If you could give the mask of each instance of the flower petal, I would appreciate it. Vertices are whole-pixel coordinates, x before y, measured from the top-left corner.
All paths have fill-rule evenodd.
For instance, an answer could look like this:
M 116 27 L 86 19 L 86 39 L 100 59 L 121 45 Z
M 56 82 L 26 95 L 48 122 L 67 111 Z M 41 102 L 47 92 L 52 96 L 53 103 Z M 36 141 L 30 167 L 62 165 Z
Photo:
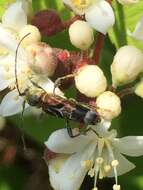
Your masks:
M 128 35 L 138 40 L 143 40 L 143 15 L 138 22 L 136 26 L 134 31 L 132 33 L 129 31 L 128 30 Z
M 5 13 L 2 18 L 2 23 L 7 27 L 13 28 L 12 29 L 17 31 L 19 30 L 27 24 L 27 17 L 25 12 L 22 6 L 22 1 L 18 1 L 16 2 L 11 4 L 7 10 L 6 9 Z
M 99 135 L 104 136 L 109 136 L 110 132 L 108 131 L 109 127 L 110 129 L 111 123 L 110 121 L 102 120 L 101 122 L 96 125 L 92 126 L 91 125 L 92 129 L 94 129 Z
M 65 155 L 60 155 L 54 159 L 50 160 L 49 164 L 47 161 L 49 172 L 49 174 L 50 182 L 52 186 L 55 190 L 59 190 L 60 185 L 61 181 L 60 183 L 60 177 L 58 172 L 63 165 L 66 161 L 68 157 Z
M 114 152 L 115 159 L 118 160 L 119 164 L 117 167 L 117 175 L 119 176 L 124 174 L 135 168 L 135 165 L 129 161 L 122 155 L 116 150 Z M 108 177 L 115 177 L 113 170 L 112 168 L 112 170 L 109 174 Z M 110 164 L 111 162 L 113 160 L 110 160 Z
M 40 86 L 48 93 L 49 93 L 53 94 L 54 90 L 54 82 L 47 78 L 45 78 L 47 79 L 42 81 L 41 79 L 39 83 L 38 82 L 39 85 Z M 60 96 L 64 96 L 64 93 L 58 88 L 55 89 L 55 94 Z
M 14 82 L 15 82 L 14 73 L 13 62 L 14 64 L 14 56 L 8 55 L 4 56 L 0 56 L 0 91 L 5 89 L 6 88 Z
M 16 40 L 15 36 L 13 35 L 5 29 L 2 25 L 1 23 L 0 25 L 0 46 L 1 46 L 7 49 L 15 56 L 15 53 L 18 46 L 18 42 Z M 25 50 L 23 48 L 19 47 L 18 52 L 18 58 L 19 58 L 25 61 L 27 58 L 27 54 Z
M 12 90 L 14 91 L 10 91 L 7 95 L 5 95 L 1 103 L 0 108 L 0 115 L 5 116 L 9 116 L 14 115 L 18 113 L 22 112 L 22 108 L 24 100 L 23 97 L 20 97 L 17 91 L 18 90 Z
M 63 0 L 64 3 L 66 7 L 67 7 L 71 10 L 78 15 L 83 15 L 86 11 L 86 9 L 79 9 L 75 7 L 77 6 L 73 6 L 75 5 L 70 1 L 72 0 Z
M 128 137 L 124 137 L 119 139 L 115 139 L 114 142 L 113 141 L 115 147 L 118 148 L 119 151 L 124 154 L 130 156 L 139 156 L 143 155 L 143 136 L 126 136 Z
M 86 11 L 85 16 L 86 20 L 90 25 L 91 26 L 97 30 L 97 31 L 102 33 L 105 34 L 106 34 L 109 29 L 114 25 L 115 19 L 114 13 L 111 6 L 110 5 L 107 1 L 101 0 L 103 1 L 100 1 L 96 3 L 90 8 Z
M 92 136 L 91 139 L 89 135 L 81 135 L 74 138 L 71 138 L 68 133 L 67 130 L 68 129 L 61 129 L 52 133 L 48 140 L 48 141 L 45 142 L 45 146 L 46 145 L 48 149 L 52 150 L 54 152 L 59 153 L 63 153 L 67 154 L 74 153 L 80 151 L 80 150 L 85 148 L 85 146 L 92 140 Z
M 4 68 L 0 66 L 0 91 L 4 90 L 6 88 L 13 82 L 14 82 L 13 79 L 7 79 L 5 78 L 6 74 L 5 76 L 6 72 Z
M 55 172 L 55 176 L 57 176 L 51 182 L 52 186 L 55 187 L 55 190 L 78 190 L 80 187 L 86 174 L 88 170 L 88 168 L 84 167 L 81 165 L 82 161 L 89 160 L 93 160 L 93 156 L 96 148 L 96 144 L 92 143 L 94 144 L 91 144 L 83 150 L 82 150 L 79 152 L 70 156 L 63 165 L 58 173 Z M 50 175 L 51 176 L 51 172 L 49 169 L 49 173 Z M 50 176 L 50 179 L 52 178 Z M 58 179 L 57 181 L 55 180 Z M 58 186 L 57 184 L 58 182 Z

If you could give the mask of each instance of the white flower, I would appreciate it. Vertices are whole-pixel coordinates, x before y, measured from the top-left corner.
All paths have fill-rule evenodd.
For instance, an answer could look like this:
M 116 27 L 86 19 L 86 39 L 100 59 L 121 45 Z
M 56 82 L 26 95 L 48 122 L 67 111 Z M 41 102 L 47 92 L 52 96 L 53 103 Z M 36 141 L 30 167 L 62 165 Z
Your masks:
M 113 187 L 114 190 L 120 189 L 118 182 L 117 176 L 121 175 L 133 169 L 135 165 L 127 160 L 122 154 L 130 156 L 139 156 L 143 155 L 143 136 L 131 136 L 120 138 L 116 138 L 117 132 L 114 130 L 108 131 L 109 125 L 110 127 L 110 122 L 103 121 L 96 126 L 92 126 L 92 130 L 91 130 L 85 135 L 81 135 L 74 138 L 70 138 L 65 128 L 56 131 L 50 136 L 48 140 L 45 144 L 47 148 L 56 153 L 61 153 L 56 158 L 48 161 L 49 172 L 51 184 L 55 190 L 78 190 L 80 187 L 86 174 L 94 178 L 94 188 L 92 189 L 97 189 L 96 185 L 98 176 L 101 180 L 104 177 L 115 177 L 115 184 Z
M 138 40 L 139 40 L 143 41 L 143 15 L 137 23 L 135 29 L 132 33 L 129 31 L 128 30 L 128 35 Z
M 94 28 L 98 31 L 104 34 L 106 34 L 108 30 L 112 27 L 115 21 L 115 17 L 112 8 L 108 2 L 104 0 L 84 0 L 86 1 L 80 0 L 63 0 L 64 3 L 73 10 L 76 14 L 80 15 L 84 15 L 85 13 L 85 17 L 86 21 L 90 24 L 90 26 Z
M 15 31 L 19 31 L 23 26 L 27 25 L 28 19 L 27 15 L 28 16 L 31 10 L 31 2 L 26 0 L 17 0 L 16 2 L 11 4 L 5 12 L 3 16 L 2 17 L 2 23 L 4 26 L 14 30 Z
M 0 25 L 0 81 L 0 91 L 4 90 L 4 89 L 8 88 L 11 90 L 4 97 L 1 103 L 0 108 L 0 115 L 4 116 L 8 116 L 16 114 L 22 111 L 22 106 L 25 98 L 20 96 L 16 88 L 15 67 L 15 58 L 16 50 L 18 46 L 21 36 L 19 38 L 19 33 L 23 27 L 30 26 L 25 24 L 27 24 L 27 19 L 26 12 L 23 7 L 27 1 L 17 1 L 17 2 L 11 5 L 5 13 L 2 19 L 2 23 Z M 17 65 L 17 72 L 19 87 L 21 92 L 23 92 L 32 85 L 32 84 L 29 78 L 32 78 L 34 76 L 34 81 L 36 78 L 36 82 L 47 92 L 52 93 L 54 88 L 54 84 L 50 79 L 46 77 L 41 78 L 37 75 L 34 75 L 28 63 L 32 61 L 29 58 L 27 50 L 23 47 L 20 46 L 18 50 Z M 56 93 L 60 94 L 58 95 L 63 95 L 63 93 L 58 89 L 56 89 Z M 30 33 L 32 40 L 33 38 L 33 30 L 31 34 Z M 35 38 L 34 39 L 34 43 L 36 43 Z M 38 36 L 38 41 L 40 40 Z M 28 104 L 25 106 L 28 107 Z M 35 31 L 34 34 L 35 36 Z

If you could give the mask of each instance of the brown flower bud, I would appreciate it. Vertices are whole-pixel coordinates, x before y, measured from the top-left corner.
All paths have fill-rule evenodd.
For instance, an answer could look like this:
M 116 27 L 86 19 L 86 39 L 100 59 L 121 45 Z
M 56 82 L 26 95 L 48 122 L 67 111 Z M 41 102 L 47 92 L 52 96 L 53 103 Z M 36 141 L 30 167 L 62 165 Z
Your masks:
M 40 31 L 42 35 L 50 36 L 54 35 L 58 32 L 60 32 L 63 28 L 63 23 L 60 17 L 56 11 L 54 10 L 43 10 L 39 12 L 34 16 L 34 17 L 32 21 L 32 24 L 36 26 Z

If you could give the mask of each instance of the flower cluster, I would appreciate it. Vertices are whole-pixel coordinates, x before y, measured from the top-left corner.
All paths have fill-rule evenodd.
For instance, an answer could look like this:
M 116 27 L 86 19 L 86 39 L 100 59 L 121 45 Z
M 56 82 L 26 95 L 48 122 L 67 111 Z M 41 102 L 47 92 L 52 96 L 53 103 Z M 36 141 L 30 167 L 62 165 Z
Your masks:
M 96 98 L 96 110 L 102 119 L 100 123 L 92 126 L 88 125 L 88 129 L 85 135 L 82 134 L 74 138 L 69 137 L 69 136 L 65 129 L 58 130 L 51 135 L 45 143 L 46 147 L 53 152 L 57 153 L 54 159 L 46 160 L 49 168 L 50 182 L 55 190 L 79 190 L 85 176 L 88 175 L 92 178 L 94 177 L 94 185 L 93 190 L 97 190 L 97 178 L 101 179 L 105 177 L 115 177 L 115 183 L 113 186 L 113 190 L 120 190 L 121 188 L 118 182 L 118 176 L 130 171 L 130 170 L 134 169 L 135 165 L 127 160 L 123 155 L 132 156 L 139 156 L 143 155 L 143 151 L 142 147 L 143 141 L 143 136 L 130 136 L 117 139 L 117 130 L 109 130 L 113 118 L 117 117 L 121 112 L 121 98 L 124 93 L 124 91 L 120 93 L 116 92 L 119 86 L 123 86 L 127 84 L 130 84 L 138 78 L 143 71 L 143 54 L 140 49 L 130 45 L 126 45 L 118 49 L 111 65 L 112 83 L 112 87 L 116 93 L 112 91 L 107 90 L 108 84 L 107 80 L 103 72 L 99 66 L 93 65 L 92 60 L 90 65 L 85 62 L 89 63 L 86 59 L 81 61 L 75 70 L 73 75 L 75 83 L 75 85 L 79 92 L 90 98 Z M 69 35 L 71 43 L 76 47 L 84 51 L 90 48 L 94 41 L 94 35 L 93 28 L 105 35 L 108 30 L 114 25 L 114 15 L 110 5 L 107 1 L 65 1 L 63 2 L 77 14 L 85 16 L 85 21 L 78 20 L 69 26 Z M 134 85 L 130 90 L 143 98 L 143 83 L 141 78 L 141 82 Z M 141 39 L 141 29 L 142 27 L 139 23 L 131 36 L 136 36 Z M 139 1 L 118 1 L 122 4 L 133 4 Z M 106 18 L 102 14 L 103 9 L 105 10 Z M 74 129 L 75 134 L 77 134 L 78 129 Z M 103 21 L 100 24 L 99 20 Z
M 93 190 L 97 190 L 97 179 L 99 178 L 101 179 L 105 177 L 115 177 L 115 183 L 112 190 L 120 190 L 120 186 L 118 182 L 117 176 L 121 175 L 133 169 L 135 165 L 128 161 L 122 154 L 130 156 L 138 156 L 143 155 L 143 136 L 130 136 L 117 139 L 117 131 L 113 130 L 109 131 L 110 123 L 103 121 L 98 125 L 94 126 L 90 126 L 91 130 L 85 136 L 83 135 L 74 138 L 70 138 L 67 133 L 65 129 L 58 130 L 51 135 L 48 140 L 45 144 L 49 149 L 60 154 L 55 157 L 57 158 L 47 161 L 49 168 L 50 181 L 55 190 L 67 190 L 65 189 L 74 190 L 78 190 L 84 178 L 87 173 L 92 179 L 94 176 L 94 186 Z
M 19 89 L 22 94 L 28 87 L 29 89 L 32 85 L 30 79 L 34 78 L 35 83 L 38 83 L 47 93 L 52 93 L 54 88 L 54 83 L 47 77 L 53 73 L 56 65 L 56 60 L 53 56 L 52 49 L 48 45 L 41 42 L 41 35 L 39 30 L 35 26 L 28 24 L 28 14 L 30 7 L 30 2 L 21 0 L 23 1 L 18 1 L 12 4 L 5 12 L 2 18 L 2 22 L 0 26 L 0 34 L 1 32 L 0 39 L 0 84 L 1 82 L 0 89 L 1 91 L 7 88 L 11 89 L 4 97 L 1 103 L 0 108 L 0 114 L 3 116 L 8 116 L 16 114 L 21 112 L 23 108 L 23 104 L 25 100 L 25 97 L 20 96 L 17 88 L 16 87 L 16 77 L 15 68 L 16 66 L 18 79 Z M 15 62 L 16 50 L 19 44 L 19 42 L 26 34 L 30 34 L 22 40 L 22 45 L 18 48 L 17 67 Z M 57 88 L 56 92 L 61 95 L 64 94 L 59 90 Z M 41 78 L 39 74 L 46 71 L 46 76 L 43 74 Z M 27 103 L 26 108 L 30 106 Z M 35 75 L 35 70 L 37 71 Z
M 135 165 L 127 160 L 123 155 L 132 156 L 139 156 L 143 155 L 143 136 L 129 136 L 121 138 L 117 138 L 117 132 L 115 129 L 111 130 L 110 127 L 112 120 L 120 115 L 122 110 L 121 102 L 123 96 L 133 93 L 143 98 L 143 81 L 142 77 L 143 67 L 143 54 L 140 49 L 132 45 L 125 45 L 119 48 L 115 54 L 110 67 L 112 81 L 112 85 L 110 85 L 103 71 L 99 65 L 101 50 L 105 36 L 115 23 L 115 15 L 111 5 L 112 0 L 62 0 L 65 6 L 76 14 L 71 20 L 64 22 L 56 12 L 48 10 L 36 15 L 35 18 L 31 13 L 31 0 L 18 0 L 9 6 L 2 17 L 2 21 L 0 25 L 0 91 L 7 92 L 0 103 L 0 116 L 10 116 L 22 112 L 24 103 L 26 108 L 33 106 L 41 107 L 44 112 L 68 120 L 72 120 L 82 124 L 82 128 L 67 129 L 61 129 L 53 132 L 45 143 L 48 149 L 57 155 L 51 159 L 45 159 L 48 165 L 51 185 L 56 190 L 78 190 L 87 174 L 92 178 L 94 177 L 94 183 L 93 190 L 97 190 L 97 180 L 106 177 L 115 177 L 115 183 L 112 190 L 120 190 L 121 188 L 118 182 L 118 176 L 123 174 L 133 169 Z M 42 42 L 42 32 L 50 36 L 68 28 L 69 40 L 72 45 L 79 49 L 79 51 L 69 51 L 51 47 L 46 42 Z M 79 100 L 69 100 L 59 88 L 60 83 L 65 89 L 73 85 L 76 89 Z M 129 33 L 130 36 L 139 40 L 143 39 L 142 29 L 143 25 L 143 19 L 141 18 L 134 31 Z M 117 0 L 121 5 L 126 5 L 138 3 L 138 0 Z M 43 22 L 43 18 L 52 18 L 49 22 L 47 32 L 44 25 L 39 23 L 39 21 Z M 72 80 L 62 84 L 63 80 L 73 78 Z M 29 101 L 30 97 L 35 103 Z M 129 89 L 125 86 L 129 84 Z M 96 46 L 93 45 L 96 40 Z M 56 23 L 56 27 L 52 27 Z M 95 39 L 95 31 L 97 35 Z M 40 103 L 38 98 L 40 97 Z

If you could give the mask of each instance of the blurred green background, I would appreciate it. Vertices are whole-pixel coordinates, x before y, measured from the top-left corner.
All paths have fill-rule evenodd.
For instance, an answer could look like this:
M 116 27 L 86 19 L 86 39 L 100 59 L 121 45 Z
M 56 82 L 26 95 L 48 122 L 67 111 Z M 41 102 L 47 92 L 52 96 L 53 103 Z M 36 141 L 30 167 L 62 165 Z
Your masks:
M 6 118 L 5 127 L 0 130 L 0 190 L 44 190 L 51 189 L 48 180 L 48 170 L 46 164 L 44 163 L 43 156 L 44 147 L 43 143 L 54 130 L 65 126 L 65 122 L 62 120 L 54 118 L 50 116 L 45 116 L 41 118 L 35 115 L 33 116 L 24 116 L 23 127 L 21 129 L 22 121 L 20 115 L 17 116 Z M 143 49 L 143 44 L 134 40 L 127 36 L 127 29 L 133 30 L 137 21 L 143 13 L 143 0 L 137 5 L 124 8 L 116 2 L 114 1 L 113 5 L 116 13 L 117 22 L 106 38 L 100 62 L 100 65 L 104 71 L 110 84 L 111 83 L 110 66 L 112 62 L 116 49 L 127 43 L 134 44 L 142 49 Z M 120 136 L 131 135 L 143 135 L 143 101 L 141 98 L 135 96 L 125 97 L 122 102 L 122 115 L 113 121 L 112 127 L 117 129 Z M 138 158 L 128 158 L 136 164 L 136 169 L 118 178 L 123 190 L 124 189 L 129 190 L 133 189 L 138 190 L 143 190 L 143 156 Z M 53 8 L 59 11 L 63 19 L 67 19 L 70 18 L 70 12 L 63 7 L 62 0 L 33 0 L 33 6 L 34 12 L 47 8 Z M 71 50 L 73 48 L 69 41 L 67 31 L 66 31 L 49 38 L 45 36 L 43 39 L 53 47 L 58 47 Z M 0 0 L 0 14 L 2 14 L 4 10 L 12 0 Z M 28 150 L 24 151 L 21 136 L 24 132 L 25 138 L 27 149 Z M 105 185 L 103 185 L 101 190 L 107 189 L 106 183 L 111 183 L 108 181 L 104 181 Z M 68 94 L 69 97 L 73 95 L 72 89 Z M 81 190 L 87 189 L 87 187 L 82 186 Z M 5 138 L 4 145 L 1 143 Z M 108 190 L 112 189 L 109 184 Z M 5 149 L 1 148 L 5 147 Z

